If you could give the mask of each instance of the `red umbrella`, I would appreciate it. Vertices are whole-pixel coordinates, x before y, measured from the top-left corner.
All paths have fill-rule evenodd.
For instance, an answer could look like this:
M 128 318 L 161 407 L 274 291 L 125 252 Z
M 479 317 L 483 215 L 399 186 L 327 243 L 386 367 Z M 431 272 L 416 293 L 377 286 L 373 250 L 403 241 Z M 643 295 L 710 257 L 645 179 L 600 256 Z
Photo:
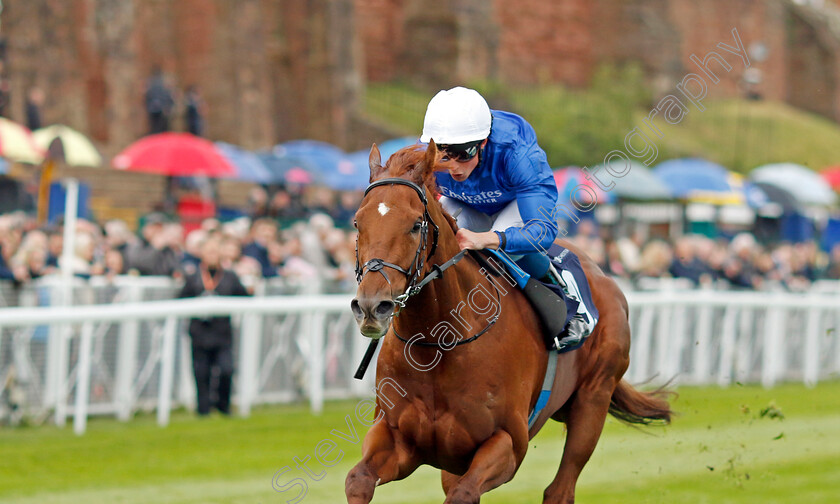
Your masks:
M 826 167 L 820 174 L 823 179 L 836 191 L 840 191 L 840 166 Z
M 197 176 L 218 177 L 236 175 L 237 170 L 221 153 L 212 142 L 203 139 L 187 133 L 162 133 L 145 137 L 130 145 L 114 158 L 112 164 L 116 169 L 136 171 L 172 176 Z

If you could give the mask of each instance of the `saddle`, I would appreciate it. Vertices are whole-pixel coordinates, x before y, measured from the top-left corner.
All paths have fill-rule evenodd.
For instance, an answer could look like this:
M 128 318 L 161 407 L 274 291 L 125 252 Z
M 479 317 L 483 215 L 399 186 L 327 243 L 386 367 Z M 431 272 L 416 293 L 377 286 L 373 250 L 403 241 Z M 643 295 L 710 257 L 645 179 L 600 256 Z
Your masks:
M 579 340 L 570 339 L 566 330 L 569 322 L 578 311 L 579 303 L 583 302 L 590 313 L 597 319 L 598 313 L 591 296 L 589 285 L 578 257 L 571 251 L 555 243 L 548 251 L 549 260 L 557 271 L 569 271 L 574 277 L 583 299 L 580 301 L 570 297 L 560 285 L 543 282 L 533 278 L 503 253 L 494 250 L 484 249 L 473 255 L 477 260 L 489 273 L 499 276 L 506 274 L 515 281 L 529 300 L 542 323 L 544 328 L 543 337 L 547 349 L 563 353 L 579 348 L 589 336 Z M 503 272 L 498 269 L 499 262 L 508 270 Z

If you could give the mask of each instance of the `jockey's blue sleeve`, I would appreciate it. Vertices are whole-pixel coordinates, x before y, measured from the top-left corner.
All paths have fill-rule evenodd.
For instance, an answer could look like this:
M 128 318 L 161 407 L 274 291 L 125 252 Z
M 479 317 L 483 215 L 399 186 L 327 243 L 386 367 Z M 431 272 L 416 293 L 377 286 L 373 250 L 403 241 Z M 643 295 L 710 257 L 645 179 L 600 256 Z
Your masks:
M 505 230 L 506 243 L 504 251 L 511 254 L 524 254 L 546 251 L 553 243 L 558 233 L 558 224 L 551 219 L 557 202 L 557 189 L 543 149 L 534 149 L 515 162 L 516 168 L 507 170 L 510 185 L 516 189 L 516 199 L 522 221 L 525 224 L 521 227 L 512 226 Z
M 446 172 L 436 171 L 435 176 L 441 195 L 455 199 L 486 215 L 494 215 L 506 208 L 511 202 L 516 201 L 524 225 L 509 227 L 504 231 L 505 239 L 504 251 L 513 254 L 525 254 L 546 250 L 550 247 L 558 232 L 558 224 L 554 220 L 558 196 L 558 191 L 545 153 L 538 144 L 536 134 L 532 126 L 520 116 L 507 112 L 492 110 L 493 121 L 490 135 L 477 167 L 465 181 L 456 181 Z

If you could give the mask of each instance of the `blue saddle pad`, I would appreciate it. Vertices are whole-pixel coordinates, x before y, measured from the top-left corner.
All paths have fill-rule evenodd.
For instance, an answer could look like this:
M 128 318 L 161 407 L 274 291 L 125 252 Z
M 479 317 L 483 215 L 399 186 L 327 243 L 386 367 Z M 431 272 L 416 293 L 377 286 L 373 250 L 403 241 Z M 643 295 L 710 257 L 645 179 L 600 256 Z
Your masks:
M 588 312 L 595 318 L 596 324 L 599 317 L 599 313 L 592 298 L 591 291 L 589 284 L 579 259 L 576 254 L 558 244 L 554 244 L 548 249 L 547 254 L 555 268 L 559 272 L 563 270 L 569 271 L 574 277 L 581 295 L 584 304 Z M 559 286 L 553 285 L 546 285 L 554 291 L 561 291 L 568 308 L 567 323 L 577 311 L 578 306 L 578 302 L 568 298 Z M 572 347 L 566 347 L 561 350 L 561 353 L 575 349 L 581 346 L 589 336 L 587 336 L 576 345 Z M 574 310 L 572 310 L 569 301 L 574 302 Z
M 554 266 L 558 271 L 565 270 L 571 272 L 577 283 L 585 305 L 588 311 L 594 316 L 596 320 L 599 318 L 599 313 L 592 298 L 590 287 L 582 266 L 579 259 L 576 254 L 565 248 L 554 243 L 548 250 L 548 255 Z

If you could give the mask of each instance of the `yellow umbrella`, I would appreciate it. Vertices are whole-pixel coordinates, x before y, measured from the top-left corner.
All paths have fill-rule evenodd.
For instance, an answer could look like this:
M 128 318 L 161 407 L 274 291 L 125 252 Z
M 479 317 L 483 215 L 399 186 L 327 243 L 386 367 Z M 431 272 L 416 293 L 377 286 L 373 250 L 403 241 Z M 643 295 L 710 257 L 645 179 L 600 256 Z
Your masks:
M 98 167 L 102 165 L 102 157 L 89 139 L 81 133 L 64 125 L 53 125 L 33 132 L 34 141 L 38 147 L 47 153 L 47 158 L 42 171 L 39 190 L 38 222 L 45 222 L 47 214 L 47 203 L 49 199 L 49 188 L 57 162 L 63 161 L 67 166 L 75 166 Z
M 31 132 L 25 127 L 13 121 L 0 117 L 0 156 L 12 161 L 34 164 L 38 164 L 42 162 L 44 158 L 43 150 L 38 147 L 35 143 Z
M 50 148 L 52 143 L 58 139 L 63 150 L 63 159 L 68 166 L 77 166 L 98 167 L 102 165 L 102 157 L 89 139 L 81 133 L 64 125 L 53 125 L 33 132 L 34 140 L 38 147 L 45 151 L 50 151 L 50 157 L 54 157 L 53 153 Z

